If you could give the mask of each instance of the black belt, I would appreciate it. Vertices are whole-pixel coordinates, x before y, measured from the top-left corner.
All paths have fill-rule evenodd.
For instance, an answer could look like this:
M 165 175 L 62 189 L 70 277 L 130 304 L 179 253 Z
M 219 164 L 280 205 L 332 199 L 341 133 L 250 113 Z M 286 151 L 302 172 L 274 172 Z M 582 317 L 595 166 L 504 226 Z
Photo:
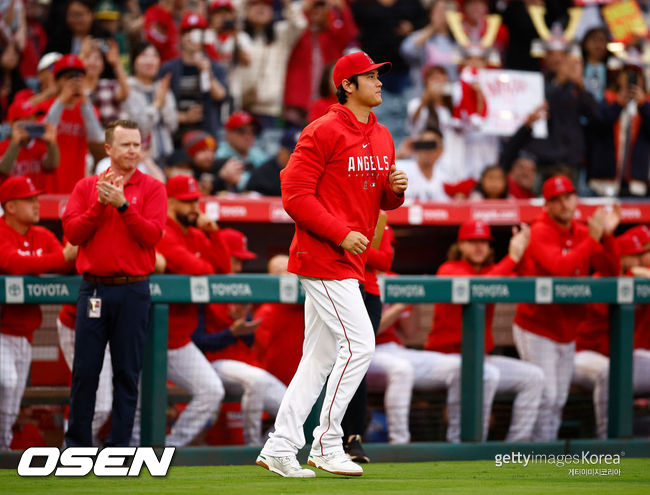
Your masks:
M 104 285 L 122 285 L 140 282 L 149 280 L 147 275 L 133 276 L 122 276 L 102 277 L 84 273 L 83 275 L 83 279 L 90 282 L 103 284 Z

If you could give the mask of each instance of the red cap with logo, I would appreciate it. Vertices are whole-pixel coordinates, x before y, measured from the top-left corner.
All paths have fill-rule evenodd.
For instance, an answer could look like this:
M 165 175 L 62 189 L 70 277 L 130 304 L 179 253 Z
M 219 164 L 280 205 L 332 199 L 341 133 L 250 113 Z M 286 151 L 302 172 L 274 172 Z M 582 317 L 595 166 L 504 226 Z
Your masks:
M 209 12 L 213 12 L 219 9 L 223 9 L 234 10 L 234 6 L 230 0 L 215 0 L 209 4 Z
M 199 189 L 198 183 L 194 177 L 186 175 L 176 175 L 168 180 L 166 187 L 168 197 L 177 199 L 183 201 L 188 201 L 200 198 L 202 195 Z
M 472 240 L 493 240 L 490 227 L 487 223 L 481 220 L 472 220 L 463 223 L 460 227 L 457 240 L 459 241 Z
M 247 249 L 247 237 L 241 232 L 231 228 L 220 229 L 220 236 L 228 248 L 230 255 L 240 259 L 253 259 L 257 258 L 257 255 Z
M 228 130 L 234 130 L 239 128 L 245 125 L 253 125 L 257 127 L 258 124 L 256 119 L 252 115 L 245 111 L 237 111 L 230 115 L 224 127 Z
M 29 100 L 25 99 L 16 99 L 10 106 L 7 113 L 7 120 L 11 122 L 28 118 L 34 116 L 43 110 L 37 106 L 32 104 Z
M 645 251 L 643 242 L 641 240 L 637 235 L 627 232 L 616 239 L 616 245 L 619 256 L 635 255 L 643 253 Z
M 627 231 L 624 235 L 634 235 L 638 237 L 641 243 L 645 245 L 650 242 L 650 228 L 645 225 L 639 225 Z
M 194 29 L 208 29 L 208 24 L 205 18 L 198 14 L 191 12 L 185 15 L 182 19 L 180 28 L 182 31 Z
M 43 191 L 36 189 L 31 179 L 23 176 L 11 177 L 4 181 L 0 187 L 0 204 L 3 204 L 11 200 L 29 198 L 43 193 Z
M 76 70 L 81 71 L 85 73 L 86 71 L 83 61 L 76 55 L 72 54 L 67 54 L 62 57 L 54 64 L 53 71 L 55 77 L 58 77 L 60 73 L 70 70 Z
M 570 179 L 565 176 L 556 176 L 548 179 L 543 183 L 542 194 L 546 201 L 562 194 L 571 193 L 575 193 L 576 191 Z
M 348 79 L 353 76 L 366 73 L 376 69 L 380 75 L 388 72 L 391 68 L 392 64 L 387 62 L 376 64 L 364 51 L 359 51 L 343 56 L 337 61 L 333 71 L 333 79 L 335 87 L 339 87 L 344 79 Z

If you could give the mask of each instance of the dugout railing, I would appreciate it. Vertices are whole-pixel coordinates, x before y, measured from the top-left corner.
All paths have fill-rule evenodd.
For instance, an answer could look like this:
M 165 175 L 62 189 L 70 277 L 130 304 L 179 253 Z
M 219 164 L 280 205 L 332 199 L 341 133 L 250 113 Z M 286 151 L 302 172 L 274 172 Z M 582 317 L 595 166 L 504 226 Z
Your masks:
M 513 303 L 524 302 L 542 304 L 556 303 L 564 304 L 605 303 L 610 304 L 610 357 L 608 438 L 613 439 L 632 438 L 633 408 L 632 362 L 635 304 L 650 304 L 650 280 L 634 278 L 480 278 L 419 276 L 380 277 L 380 286 L 385 303 L 401 302 L 418 304 L 438 302 L 463 305 L 461 400 L 461 441 L 466 442 L 480 442 L 482 435 L 482 411 L 485 305 L 489 303 Z M 205 276 L 157 275 L 150 278 L 152 301 L 151 331 L 146 346 L 142 376 L 142 445 L 165 445 L 167 390 L 166 386 L 168 311 L 168 303 L 249 302 L 269 302 L 292 303 L 303 301 L 304 296 L 297 277 L 243 274 L 224 276 Z M 0 304 L 56 304 L 76 302 L 81 277 L 61 276 L 0 276 Z

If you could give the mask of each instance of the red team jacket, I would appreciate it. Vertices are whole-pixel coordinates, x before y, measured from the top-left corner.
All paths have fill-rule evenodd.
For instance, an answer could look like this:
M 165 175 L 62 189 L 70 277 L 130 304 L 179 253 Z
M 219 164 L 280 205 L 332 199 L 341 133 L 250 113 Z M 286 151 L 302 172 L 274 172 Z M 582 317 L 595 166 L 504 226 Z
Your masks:
M 460 353 L 462 336 L 462 306 L 453 304 L 434 304 L 434 317 L 431 330 L 426 343 L 425 348 L 429 350 L 447 353 Z M 465 260 L 453 261 L 448 261 L 442 264 L 438 270 L 437 276 L 508 276 L 513 275 L 517 263 L 508 255 L 497 264 L 482 267 L 478 274 L 473 266 Z M 489 353 L 494 347 L 492 331 L 492 325 L 494 313 L 494 304 L 486 304 L 485 321 L 485 353 Z
M 288 304 L 266 303 L 261 305 L 255 313 L 255 319 L 260 319 L 261 323 L 255 333 L 255 339 L 253 347 L 257 360 L 264 369 L 288 385 L 293 377 L 296 371 L 302 356 L 302 349 L 304 337 L 304 306 L 300 304 Z
M 394 163 L 394 145 L 389 131 L 377 121 L 376 116 L 371 112 L 368 124 L 360 123 L 352 112 L 341 104 L 331 106 L 326 115 L 310 124 L 304 129 L 286 168 L 281 173 L 283 206 L 296 223 L 295 233 L 290 250 L 289 271 L 303 276 L 338 280 L 353 278 L 363 282 L 365 278 L 364 270 L 367 254 L 355 256 L 338 246 L 352 229 L 371 239 L 378 219 L 379 209 L 395 209 L 403 203 L 405 197 L 396 195 L 390 188 L 389 179 L 390 168 Z
M 165 230 L 156 250 L 166 258 L 166 273 L 171 273 L 193 275 L 205 275 L 219 273 L 224 274 L 230 272 L 230 256 L 227 248 L 221 239 L 218 230 L 207 235 L 199 229 L 192 227 L 184 234 L 177 222 L 168 218 Z M 169 324 L 168 349 L 176 349 L 184 346 L 191 341 L 191 336 L 198 324 L 198 313 L 196 304 L 169 304 Z
M 53 233 L 43 227 L 37 226 L 30 226 L 28 232 L 23 236 L 7 225 L 4 217 L 0 217 L 0 273 L 11 275 L 37 275 L 53 272 L 65 272 L 70 266 L 64 259 L 62 246 Z M 42 320 L 40 305 L 12 304 L 0 306 L 0 332 L 4 334 L 25 337 L 31 342 L 33 337 L 33 332 L 40 327 Z
M 377 271 L 388 272 L 392 266 L 394 255 L 393 240 L 394 242 L 394 231 L 388 226 L 386 226 L 379 246 L 377 249 L 370 247 L 367 248 L 367 260 L 365 270 L 365 277 L 364 288 L 367 293 L 380 296 L 380 290 L 377 281 Z
M 154 271 L 155 255 L 154 248 L 162 235 L 166 219 L 167 203 L 166 192 L 162 183 L 136 170 L 134 174 L 124 186 L 124 194 L 130 205 L 126 211 L 121 213 L 111 206 L 99 203 L 96 187 L 98 175 L 87 177 L 78 182 L 71 195 L 62 217 L 62 223 L 66 238 L 74 245 L 80 245 L 76 263 L 78 273 L 90 273 L 97 276 L 134 275 L 148 275 Z
M 531 239 L 517 270 L 520 276 L 545 276 L 566 277 L 589 276 L 592 268 L 607 276 L 616 276 L 619 272 L 619 263 L 613 237 L 605 235 L 601 242 L 597 242 L 590 236 L 586 225 L 573 220 L 570 229 L 563 229 L 544 211 L 531 227 Z M 514 322 L 525 330 L 560 343 L 568 343 L 575 340 L 577 328 L 584 317 L 585 309 L 584 305 L 559 305 L 555 304 L 539 305 L 523 303 L 517 305 Z

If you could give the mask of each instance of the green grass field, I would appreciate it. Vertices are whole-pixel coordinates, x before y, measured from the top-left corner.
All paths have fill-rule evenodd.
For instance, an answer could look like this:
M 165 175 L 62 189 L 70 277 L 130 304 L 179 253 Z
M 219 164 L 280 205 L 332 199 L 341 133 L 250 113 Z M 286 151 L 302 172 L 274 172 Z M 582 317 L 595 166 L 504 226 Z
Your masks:
M 619 493 L 627 495 L 650 493 L 650 459 L 622 459 L 620 466 L 621 476 L 569 476 L 571 466 L 557 467 L 553 465 L 538 464 L 526 466 L 510 465 L 497 468 L 494 461 L 462 461 L 419 463 L 377 463 L 364 466 L 365 474 L 359 478 L 344 478 L 317 470 L 317 479 L 285 479 L 256 466 L 176 467 L 171 468 L 167 478 L 152 478 L 146 473 L 137 478 L 125 478 L 113 479 L 90 476 L 81 479 L 49 478 L 19 478 L 14 470 L 0 470 L 0 491 L 4 494 L 41 494 L 45 495 L 72 494 L 96 495 L 120 493 L 124 495 L 139 494 L 222 494 L 226 495 L 245 494 L 373 494 L 488 494 L 493 495 L 518 494 L 604 494 Z

